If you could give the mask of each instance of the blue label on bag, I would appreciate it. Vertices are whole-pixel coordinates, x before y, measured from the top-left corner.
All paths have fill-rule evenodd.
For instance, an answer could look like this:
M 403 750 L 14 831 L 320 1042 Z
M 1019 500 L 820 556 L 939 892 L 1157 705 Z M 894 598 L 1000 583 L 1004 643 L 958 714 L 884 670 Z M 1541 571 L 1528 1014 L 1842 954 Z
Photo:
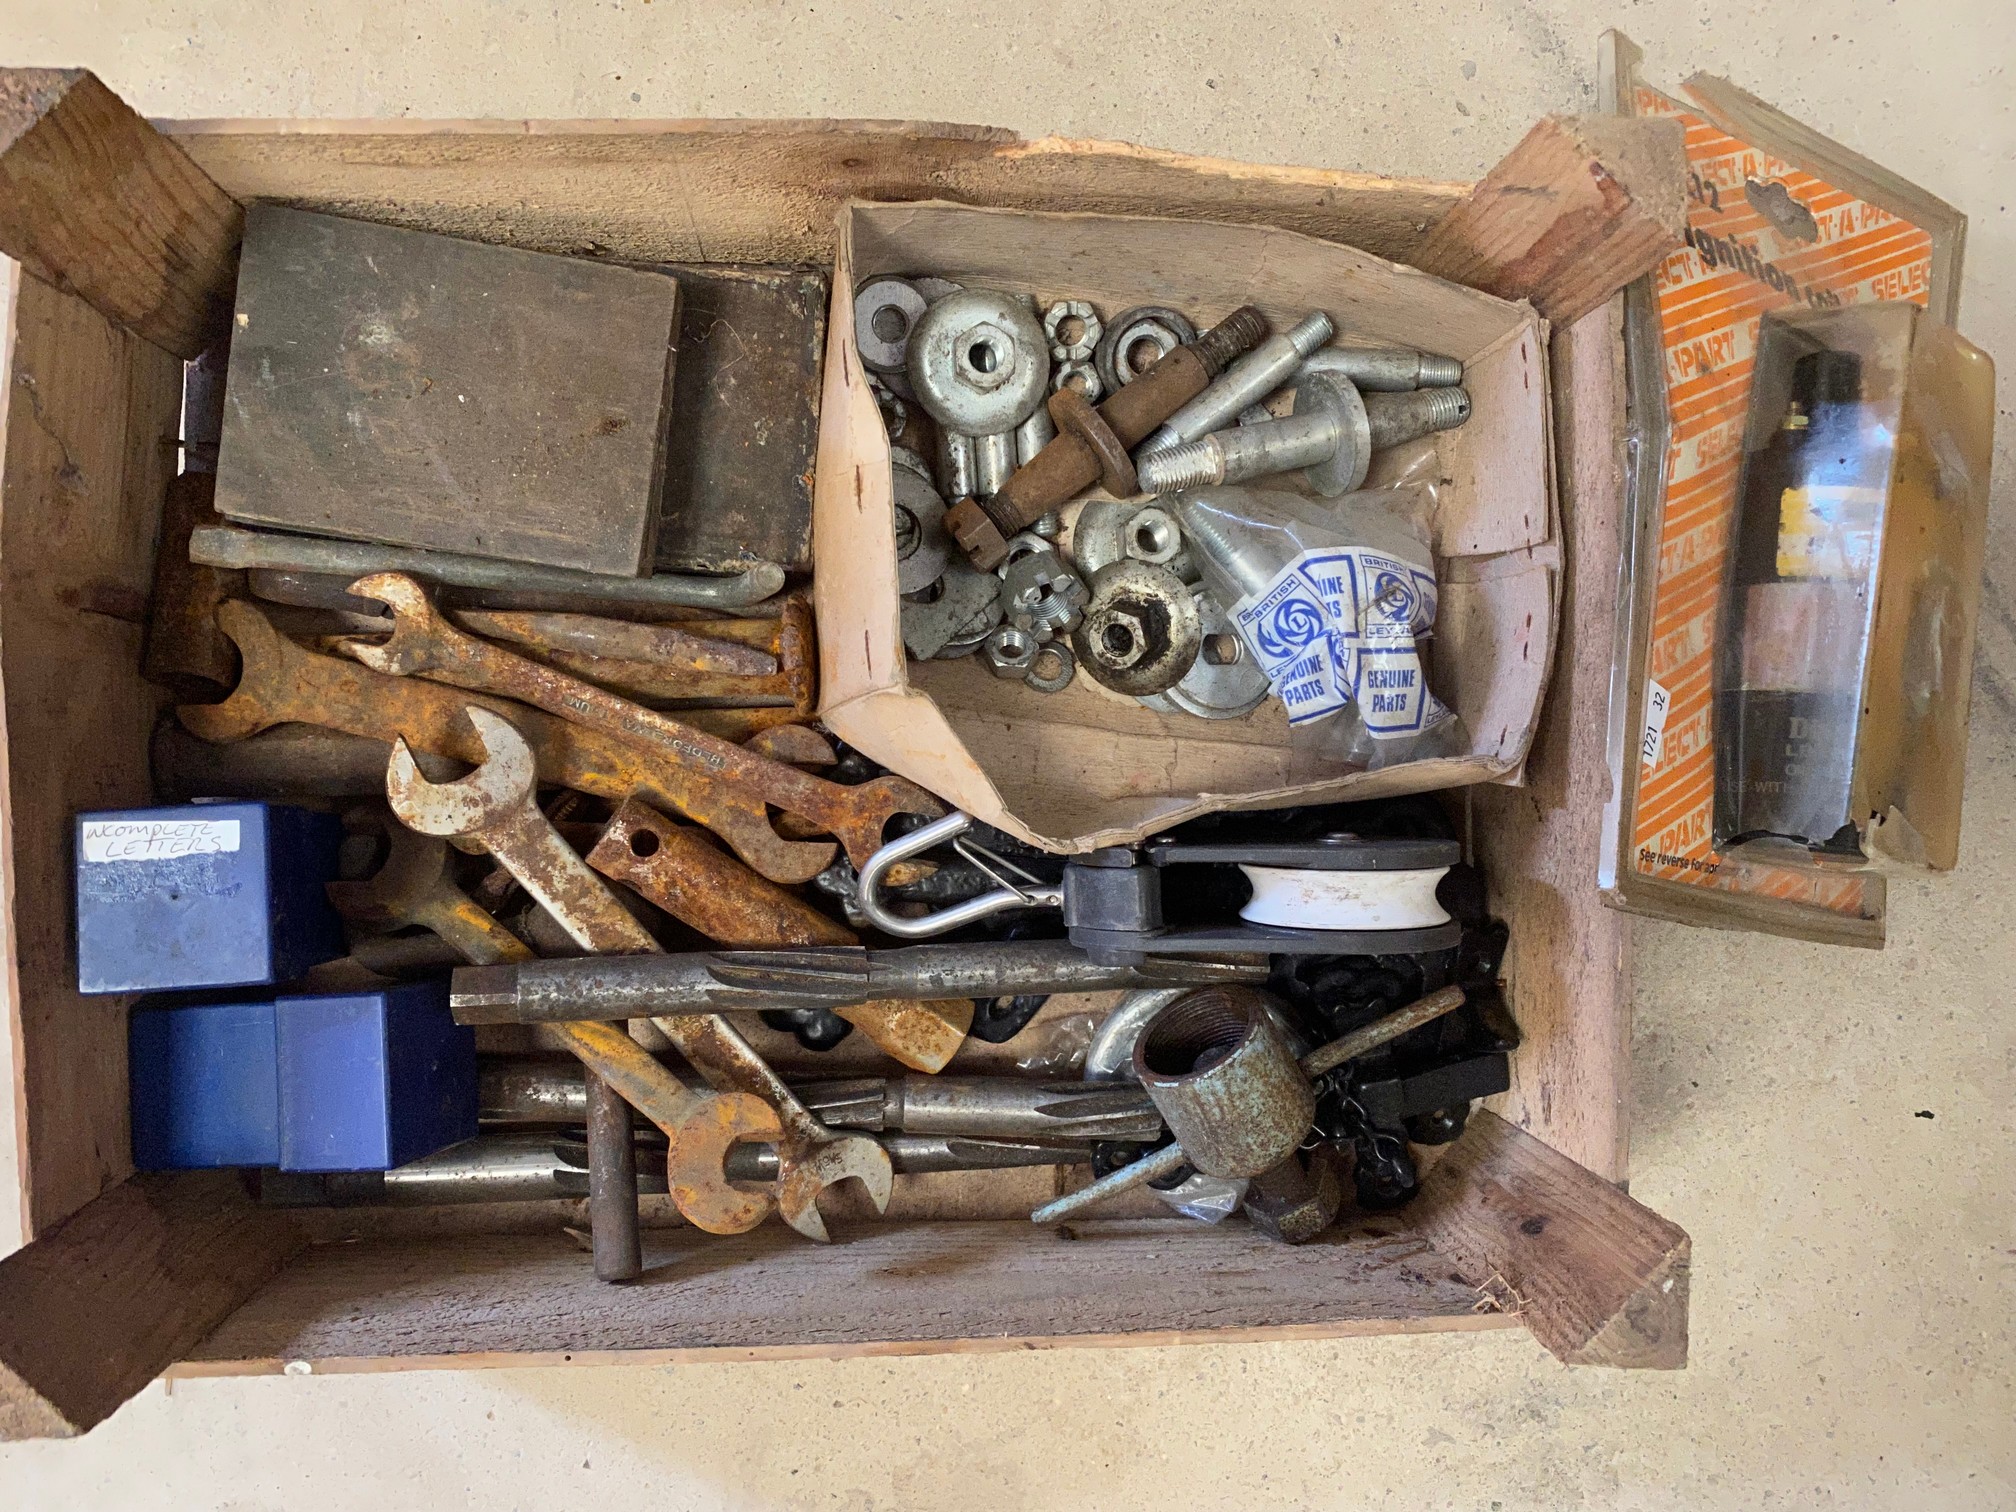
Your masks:
M 1432 573 L 1385 553 L 1355 548 L 1333 548 L 1304 553 L 1282 568 L 1264 592 L 1241 602 L 1232 617 L 1267 672 L 1294 725 L 1325 717 L 1355 702 L 1368 733 L 1381 738 L 1411 735 L 1441 720 L 1447 712 L 1428 690 L 1415 638 L 1433 627 L 1439 593 Z

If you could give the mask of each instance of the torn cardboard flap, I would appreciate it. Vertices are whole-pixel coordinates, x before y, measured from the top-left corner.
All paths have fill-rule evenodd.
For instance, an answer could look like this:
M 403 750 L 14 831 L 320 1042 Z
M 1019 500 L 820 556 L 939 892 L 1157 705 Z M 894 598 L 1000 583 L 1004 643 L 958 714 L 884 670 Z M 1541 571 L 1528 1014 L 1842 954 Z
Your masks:
M 1537 721 L 1552 659 L 1558 559 L 1544 322 L 1531 310 L 1338 245 L 1279 229 L 1091 214 L 1042 214 L 937 204 L 854 204 L 841 212 L 814 507 L 814 598 L 821 628 L 822 718 L 841 739 L 991 824 L 1038 845 L 1066 852 L 1135 841 L 1188 817 L 1212 811 L 1394 795 L 1518 777 Z M 1280 329 L 1314 308 L 1332 314 L 1342 343 L 1417 347 L 1462 359 L 1474 409 L 1466 426 L 1434 437 L 1435 531 L 1443 601 L 1432 653 L 1436 691 L 1462 715 L 1471 746 L 1465 755 L 1361 773 L 1290 747 L 1284 713 L 1274 699 L 1240 721 L 1159 714 L 1081 678 L 1065 693 L 1047 696 L 992 676 L 974 660 L 907 663 L 900 634 L 888 438 L 854 343 L 852 301 L 857 275 L 933 275 L 1050 299 L 1085 298 L 1108 316 L 1151 302 L 1185 310 L 1201 328 L 1250 302 Z M 1296 490 L 1296 474 L 1264 485 Z

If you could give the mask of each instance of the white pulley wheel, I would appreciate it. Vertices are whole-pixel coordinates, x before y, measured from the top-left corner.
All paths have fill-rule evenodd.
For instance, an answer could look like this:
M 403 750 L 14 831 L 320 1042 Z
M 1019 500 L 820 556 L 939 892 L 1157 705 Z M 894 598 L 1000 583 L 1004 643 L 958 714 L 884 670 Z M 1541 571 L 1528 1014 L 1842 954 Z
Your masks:
M 1449 870 L 1448 866 L 1403 870 L 1333 870 L 1240 864 L 1253 886 L 1252 898 L 1239 912 L 1248 923 L 1294 929 L 1342 931 L 1375 931 L 1421 929 L 1451 922 L 1436 896 L 1437 885 Z

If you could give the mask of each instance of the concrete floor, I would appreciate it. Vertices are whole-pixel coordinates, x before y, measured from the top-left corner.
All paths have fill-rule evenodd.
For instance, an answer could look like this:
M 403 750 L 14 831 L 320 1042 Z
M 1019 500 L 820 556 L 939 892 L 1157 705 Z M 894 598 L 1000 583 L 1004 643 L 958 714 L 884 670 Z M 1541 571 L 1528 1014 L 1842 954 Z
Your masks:
M 1522 1334 L 873 1361 L 217 1381 L 151 1388 L 84 1441 L 0 1448 L 0 1506 L 28 1509 L 497 1507 L 809 1508 L 1442 1507 L 1487 1509 L 2016 1506 L 2012 1099 L 2016 1046 L 2004 997 L 2016 958 L 2005 911 L 2016 872 L 2016 521 L 2009 506 L 2012 423 L 2006 401 L 1977 683 L 1965 858 L 1953 877 L 1892 887 L 1892 945 L 1880 955 L 1643 925 L 1637 958 L 1634 1191 L 1694 1236 L 1693 1364 L 1679 1375 L 1564 1370 Z M 0 9 L 0 60 L 90 66 L 148 114 L 185 116 L 856 116 L 978 121 L 1255 159 L 1461 178 L 1481 173 L 1541 112 L 1592 105 L 1597 34 L 1617 24 L 1643 43 L 1652 80 L 1718 71 L 1939 193 L 1972 215 L 1962 326 L 1992 353 L 2016 354 L 2014 10 L 2002 0 L 1904 7 L 1884 3 L 1629 5 L 1557 1 L 1213 7 L 1026 0 L 1011 8 L 625 0 L 591 4 L 8 0 Z

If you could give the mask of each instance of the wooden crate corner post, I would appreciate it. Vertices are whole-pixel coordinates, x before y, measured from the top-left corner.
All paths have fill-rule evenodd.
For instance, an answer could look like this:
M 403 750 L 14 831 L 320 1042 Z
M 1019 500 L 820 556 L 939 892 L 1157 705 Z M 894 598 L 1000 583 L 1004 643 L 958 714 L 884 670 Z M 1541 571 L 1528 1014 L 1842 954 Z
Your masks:
M 1464 1138 L 1428 1171 L 1408 1221 L 1480 1293 L 1521 1318 L 1539 1341 L 1565 1363 L 1676 1370 L 1686 1365 L 1691 1242 L 1684 1231 L 1583 1167 L 1488 1111 L 1478 1110 Z
M 0 68 L 0 248 L 38 278 L 86 300 L 112 321 L 180 357 L 194 358 L 227 327 L 242 221 L 242 209 L 172 143 L 86 69 Z
M 1511 299 L 1528 299 L 1554 326 L 1566 325 L 1595 309 L 1681 244 L 1685 229 L 1683 132 L 1676 121 L 1559 115 L 1546 117 L 1431 230 L 1417 262 L 1425 271 Z

